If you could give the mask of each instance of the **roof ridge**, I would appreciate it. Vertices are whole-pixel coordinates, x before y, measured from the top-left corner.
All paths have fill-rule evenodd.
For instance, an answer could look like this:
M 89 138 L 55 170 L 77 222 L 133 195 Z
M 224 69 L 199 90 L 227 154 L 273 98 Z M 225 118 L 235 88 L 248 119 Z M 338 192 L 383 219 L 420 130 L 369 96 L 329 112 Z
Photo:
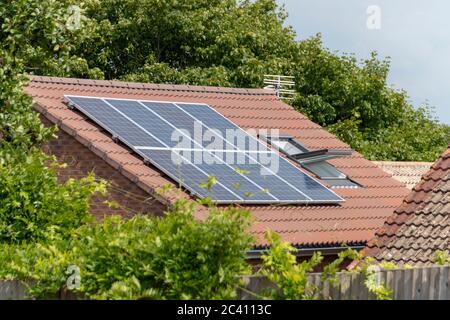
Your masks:
M 124 88 L 146 90 L 184 91 L 192 92 L 215 93 L 230 94 L 249 95 L 276 96 L 275 92 L 271 90 L 256 88 L 235 88 L 231 87 L 209 86 L 184 85 L 172 84 L 157 84 L 109 80 L 96 80 L 77 78 L 53 77 L 45 76 L 28 75 L 32 83 L 46 83 L 70 85 L 93 86 Z
M 434 164 L 434 162 L 415 161 L 390 161 L 374 160 L 376 161 L 372 161 L 372 162 L 380 164 L 392 165 L 405 166 L 423 165 L 424 166 L 430 165 L 430 166 Z

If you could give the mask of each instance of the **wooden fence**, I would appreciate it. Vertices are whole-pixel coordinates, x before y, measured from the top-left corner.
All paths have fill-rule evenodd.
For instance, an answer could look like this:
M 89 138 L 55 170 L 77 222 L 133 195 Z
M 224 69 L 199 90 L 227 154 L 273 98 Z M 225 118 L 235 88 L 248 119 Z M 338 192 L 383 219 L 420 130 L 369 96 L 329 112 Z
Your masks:
M 407 269 L 381 270 L 374 274 L 378 282 L 394 292 L 391 298 L 401 300 L 450 300 L 450 266 L 436 266 L 430 267 Z M 348 300 L 362 300 L 375 299 L 374 295 L 370 294 L 365 284 L 366 277 L 361 274 L 342 272 L 337 274 L 337 280 L 334 286 L 327 282 L 323 283 L 320 279 L 320 273 L 313 273 L 309 275 L 309 281 L 317 287 L 317 299 Z M 239 298 L 245 300 L 259 298 L 250 292 L 259 293 L 270 287 L 275 287 L 266 278 L 259 276 L 246 277 L 247 282 L 246 290 L 239 290 Z M 0 281 L 0 300 L 26 299 L 26 288 L 20 281 Z M 60 290 L 62 291 L 55 295 L 55 299 L 75 299 L 76 295 Z
M 373 274 L 378 284 L 381 284 L 392 291 L 392 298 L 396 300 L 450 300 L 450 266 L 434 266 L 430 267 L 406 269 L 381 270 Z M 365 283 L 366 278 L 364 275 L 355 273 L 342 272 L 337 274 L 337 280 L 333 286 L 327 281 L 322 283 L 319 273 L 313 273 L 309 275 L 309 281 L 318 288 L 316 295 L 317 299 L 344 300 L 372 300 L 377 298 L 370 293 Z M 274 286 L 266 278 L 258 276 L 252 276 L 247 278 L 246 290 L 240 290 L 239 297 L 244 300 L 253 299 L 259 298 L 250 292 L 259 293 L 269 287 Z
M 21 282 L 13 280 L 9 280 L 11 281 L 0 281 L 0 300 L 13 300 L 24 299 L 26 296 L 26 287 Z
M 15 280 L 11 280 L 3 281 L 0 280 L 0 300 L 22 300 L 27 299 L 27 286 L 23 282 Z M 57 292 L 51 297 L 48 299 L 59 300 L 72 300 L 83 299 L 83 295 L 79 293 L 72 292 L 65 289 L 62 289 Z

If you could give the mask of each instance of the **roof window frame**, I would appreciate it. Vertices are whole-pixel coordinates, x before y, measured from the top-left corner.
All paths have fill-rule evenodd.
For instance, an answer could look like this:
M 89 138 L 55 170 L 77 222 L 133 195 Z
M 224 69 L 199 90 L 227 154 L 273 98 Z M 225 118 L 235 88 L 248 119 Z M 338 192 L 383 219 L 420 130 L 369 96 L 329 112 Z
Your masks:
M 327 161 L 328 160 L 341 157 L 349 156 L 353 154 L 353 150 L 331 149 L 322 149 L 311 151 L 293 137 L 286 134 L 280 134 L 274 138 L 280 141 L 287 141 L 296 148 L 303 151 L 302 153 L 290 154 L 282 148 L 273 143 L 273 137 L 269 135 L 259 135 L 260 138 L 295 162 L 299 163 L 304 168 L 325 182 L 329 182 L 332 187 L 331 181 L 342 181 L 346 180 L 355 185 L 347 188 L 357 188 L 362 186 L 350 178 Z M 322 162 L 327 166 L 332 167 L 340 175 L 332 176 L 322 176 L 313 170 L 307 165 L 312 164 L 319 164 Z

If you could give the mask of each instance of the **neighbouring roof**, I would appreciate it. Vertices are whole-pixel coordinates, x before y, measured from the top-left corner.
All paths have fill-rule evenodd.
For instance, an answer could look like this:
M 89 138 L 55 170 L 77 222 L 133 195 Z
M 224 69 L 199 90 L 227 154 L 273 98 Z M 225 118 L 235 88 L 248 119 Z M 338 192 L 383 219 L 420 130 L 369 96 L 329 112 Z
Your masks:
M 377 165 L 384 171 L 390 174 L 395 179 L 399 181 L 405 185 L 409 189 L 411 189 L 420 182 L 421 178 L 430 168 L 433 163 L 431 162 L 417 162 L 395 161 L 372 161 Z
M 433 264 L 435 254 L 437 250 L 450 250 L 450 146 L 439 159 L 423 177 L 420 182 L 405 199 L 403 203 L 387 221 L 377 233 L 375 238 L 369 242 L 365 251 L 366 255 L 373 256 L 380 261 L 389 261 L 401 264 L 428 265 Z
M 35 109 L 91 150 L 143 189 L 152 194 L 160 186 L 174 182 L 154 167 L 145 165 L 142 160 L 129 149 L 113 141 L 110 135 L 87 119 L 81 113 L 69 109 L 63 100 L 63 95 L 95 96 L 162 101 L 197 102 L 208 104 L 229 119 L 245 129 L 279 129 L 281 133 L 289 134 L 312 150 L 327 148 L 332 149 L 350 149 L 347 145 L 288 105 L 278 100 L 273 91 L 258 89 L 241 89 L 179 85 L 163 85 L 32 76 L 31 81 L 26 90 L 34 99 Z M 305 247 L 331 247 L 345 243 L 351 245 L 364 245 L 383 224 L 409 191 L 373 163 L 355 152 L 349 156 L 328 161 L 364 188 L 333 190 L 346 199 L 345 203 L 337 205 L 246 205 L 256 220 L 251 229 L 258 240 L 259 247 L 266 245 L 263 235 L 269 229 L 279 232 L 283 239 L 295 245 Z M 169 203 L 176 197 L 169 195 L 160 200 Z

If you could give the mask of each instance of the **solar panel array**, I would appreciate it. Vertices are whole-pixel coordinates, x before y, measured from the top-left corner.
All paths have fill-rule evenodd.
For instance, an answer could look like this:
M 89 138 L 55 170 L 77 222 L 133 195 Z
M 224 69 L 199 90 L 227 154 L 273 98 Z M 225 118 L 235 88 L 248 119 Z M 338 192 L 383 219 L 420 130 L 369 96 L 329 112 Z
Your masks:
M 206 104 L 180 103 L 73 96 L 66 96 L 68 103 L 83 113 L 149 162 L 179 183 L 193 194 L 202 198 L 209 197 L 216 203 L 337 203 L 343 199 L 311 177 L 300 170 Z M 196 139 L 197 131 L 218 133 L 212 139 Z M 211 140 L 225 147 L 220 150 L 210 148 Z M 217 181 L 208 187 L 204 186 L 211 176 Z M 277 160 L 276 171 L 267 159 Z M 180 140 L 184 141 L 183 148 L 180 148 Z M 194 161 L 206 158 L 210 161 Z M 235 133 L 231 138 L 229 132 Z

